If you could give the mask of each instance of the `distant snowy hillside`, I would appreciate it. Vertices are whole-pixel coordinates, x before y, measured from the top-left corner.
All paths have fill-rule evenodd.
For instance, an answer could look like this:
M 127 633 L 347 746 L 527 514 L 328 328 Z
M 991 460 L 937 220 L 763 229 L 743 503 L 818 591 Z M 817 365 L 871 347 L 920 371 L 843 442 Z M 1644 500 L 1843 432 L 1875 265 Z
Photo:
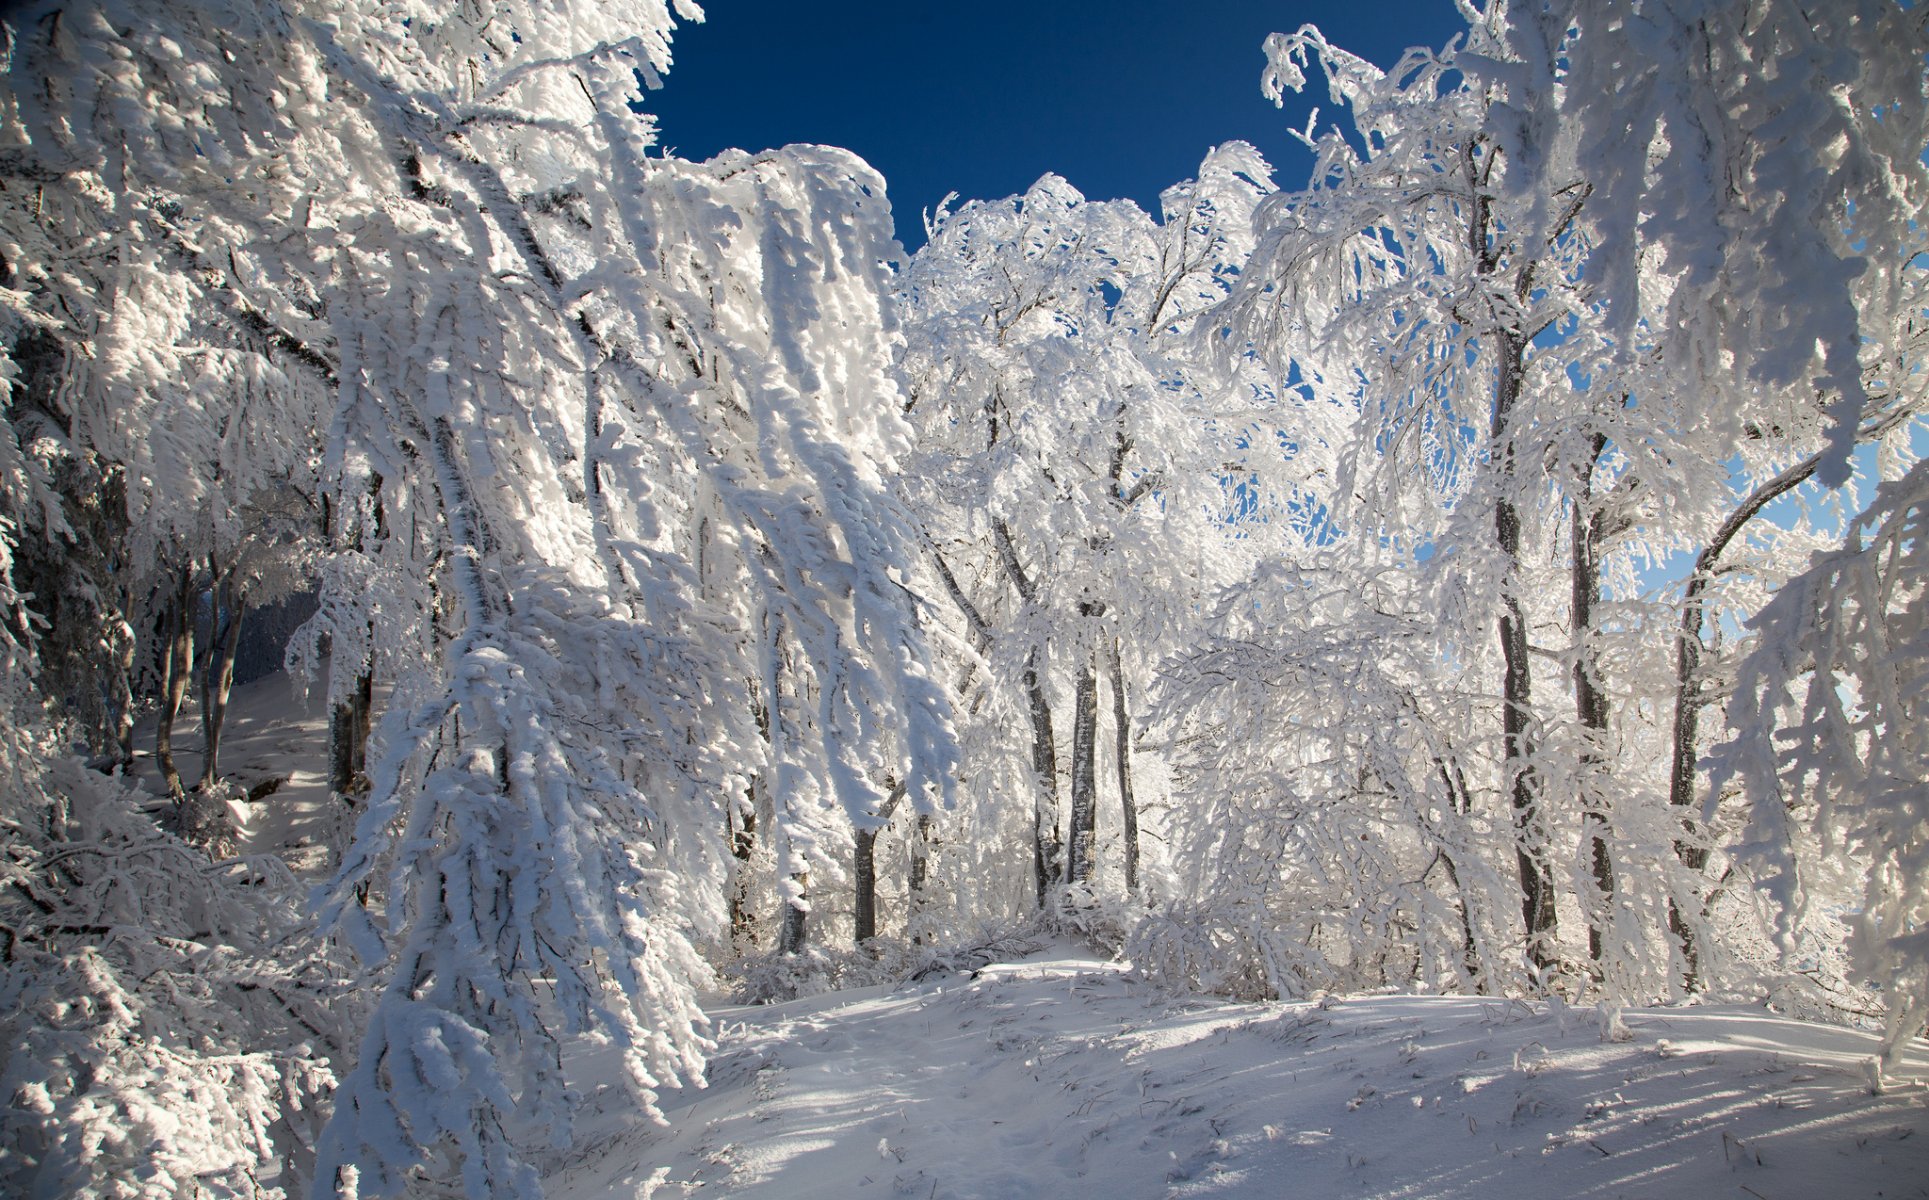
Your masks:
M 1060 944 L 1023 960 L 903 986 L 846 992 L 767 1007 L 715 1009 L 719 1045 L 707 1088 L 665 1095 L 666 1130 L 643 1128 L 615 1086 L 577 1162 L 552 1165 L 546 1191 L 556 1198 L 727 1196 L 831 1198 L 1220 1197 L 1679 1197 L 1769 1199 L 1929 1196 L 1929 1110 L 1921 1083 L 1872 1096 L 1864 1067 L 1878 1040 L 1860 1032 L 1801 1023 L 1751 1007 L 1719 1006 L 1625 1012 L 1628 1040 L 1604 1041 L 1596 1012 L 1499 1000 L 1388 995 L 1292 1004 L 1237 1004 L 1160 996 L 1121 967 Z M 1929 1078 L 1929 1055 L 1916 1045 L 1905 1073 Z M 579 1066 L 591 1078 L 601 1065 L 591 1054 Z

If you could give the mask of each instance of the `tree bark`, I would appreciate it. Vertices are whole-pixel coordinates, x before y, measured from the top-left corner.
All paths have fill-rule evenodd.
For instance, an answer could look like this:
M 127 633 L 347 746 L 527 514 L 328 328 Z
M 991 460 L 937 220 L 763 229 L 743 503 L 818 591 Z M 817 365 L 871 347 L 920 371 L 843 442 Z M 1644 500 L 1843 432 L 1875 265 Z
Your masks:
M 329 736 L 330 788 L 337 800 L 352 807 L 356 806 L 367 787 L 366 749 L 372 720 L 372 674 L 361 670 L 356 675 L 346 699 L 331 706 Z
M 193 606 L 196 594 L 194 587 L 195 571 L 191 564 L 179 570 L 168 605 L 166 621 L 167 648 L 163 660 L 162 703 L 157 717 L 156 756 L 170 795 L 179 803 L 186 794 L 173 753 L 173 728 L 185 700 L 192 671 L 194 621 Z
M 364 656 L 355 663 L 352 684 L 330 708 L 329 751 L 331 793 L 344 804 L 356 808 L 368 789 L 367 750 L 372 718 L 375 627 L 371 621 L 365 627 Z M 372 472 L 368 484 L 374 538 L 380 542 L 388 537 L 385 506 L 382 496 L 383 476 Z M 358 552 L 366 550 L 367 540 L 362 524 L 356 523 L 351 545 Z M 336 646 L 331 644 L 331 691 L 335 690 Z M 339 530 L 331 526 L 328 533 L 331 539 L 339 538 Z M 324 518 L 326 524 L 335 521 L 332 507 Z
M 732 946 L 741 949 L 755 944 L 754 918 L 748 905 L 749 876 L 756 843 L 757 817 L 755 800 L 753 796 L 745 799 L 744 803 L 726 812 L 726 837 L 730 852 L 736 863 L 729 887 L 728 912 Z
M 1491 414 L 1490 445 L 1498 465 L 1493 514 L 1497 543 L 1505 559 L 1500 584 L 1502 611 L 1497 623 L 1503 662 L 1503 783 L 1511 804 L 1527 954 L 1537 968 L 1552 966 L 1557 929 L 1553 875 L 1546 858 L 1547 841 L 1541 781 L 1531 762 L 1535 753 L 1529 637 L 1520 591 L 1520 517 L 1512 495 L 1517 469 L 1511 422 L 1523 390 L 1527 333 L 1514 325 L 1504 325 L 1492 334 L 1497 357 L 1495 399 Z M 1476 144 L 1470 140 L 1461 146 L 1463 169 L 1472 196 L 1467 245 L 1479 278 L 1491 287 L 1501 287 L 1503 232 L 1497 228 L 1492 209 L 1491 174 L 1500 154 L 1489 143 L 1484 161 L 1476 163 Z M 1531 260 L 1516 269 L 1510 290 L 1516 301 L 1525 301 L 1531 288 Z
M 854 890 L 854 943 L 860 950 L 876 936 L 876 888 L 875 845 L 878 834 L 877 829 L 859 829 L 855 835 Z
M 1521 392 L 1525 344 L 1516 333 L 1510 330 L 1498 334 L 1501 352 L 1492 433 L 1501 461 L 1501 481 L 1494 507 L 1497 544 L 1505 556 L 1505 574 L 1501 584 L 1502 613 L 1497 624 L 1503 659 L 1503 775 L 1513 811 L 1517 864 L 1522 891 L 1522 909 L 1528 956 L 1538 968 L 1553 965 L 1557 924 L 1553 875 L 1545 854 L 1547 843 L 1541 781 L 1531 762 L 1536 748 L 1532 733 L 1532 687 L 1528 631 L 1520 596 L 1520 518 L 1510 494 L 1515 457 L 1508 423 Z
M 808 918 L 809 876 L 807 871 L 798 871 L 790 877 L 799 889 L 796 898 L 786 898 L 778 948 L 780 953 L 787 955 L 800 953 L 808 940 Z
M 888 822 L 906 793 L 905 784 L 893 782 L 888 798 L 876 815 L 881 824 L 878 828 L 858 829 L 855 838 L 854 876 L 854 941 L 859 949 L 876 936 L 876 881 L 875 850 L 876 840 L 883 823 Z
M 1036 785 L 1033 846 L 1036 901 L 1040 911 L 1048 907 L 1060 847 L 1056 818 L 1058 802 L 1055 738 L 1050 708 L 1038 667 L 1043 647 L 1035 644 L 1028 652 L 1022 682 L 1027 694 L 1033 733 L 1033 771 Z M 1028 605 L 1036 601 L 1036 585 L 1024 569 L 1008 526 L 1001 518 L 993 522 L 993 532 L 1002 565 L 1018 593 Z
M 1064 879 L 1067 884 L 1089 883 L 1093 871 L 1097 797 L 1096 760 L 1097 694 L 1096 647 L 1088 642 L 1081 655 L 1075 686 L 1075 714 L 1070 806 Z M 1087 604 L 1086 615 L 1092 615 Z
M 1113 699 L 1113 717 L 1115 737 L 1115 753 L 1122 818 L 1124 884 L 1128 897 L 1137 895 L 1140 850 L 1136 804 L 1131 779 L 1131 750 L 1127 692 L 1119 640 L 1113 637 L 1108 644 L 1108 670 Z
M 1462 961 L 1468 977 L 1478 993 L 1486 993 L 1487 977 L 1482 965 L 1474 929 L 1473 894 L 1463 881 L 1453 854 L 1447 848 L 1446 839 L 1435 832 L 1436 847 L 1450 883 L 1455 889 L 1458 898 L 1462 938 Z M 1471 813 L 1471 798 L 1457 762 L 1451 769 L 1444 759 L 1436 757 L 1433 763 L 1446 795 L 1449 811 L 1460 817 Z
M 134 730 L 137 713 L 137 704 L 133 689 L 134 669 L 137 641 L 130 628 L 112 644 L 111 652 L 114 659 L 109 677 L 112 753 L 116 756 L 118 771 L 124 776 L 132 774 L 135 753 Z M 131 587 L 124 582 L 116 590 L 119 612 L 126 614 L 133 611 Z
M 1033 736 L 1032 763 L 1035 786 L 1033 849 L 1037 905 L 1041 910 L 1048 907 L 1053 879 L 1053 871 L 1060 849 L 1056 820 L 1058 801 L 1055 738 L 1050 707 L 1037 668 L 1039 653 L 1035 647 L 1027 656 L 1023 680 L 1028 699 Z
M 1571 625 L 1576 645 L 1572 674 L 1577 715 L 1582 725 L 1583 746 L 1580 757 L 1582 827 L 1588 850 L 1594 895 L 1586 906 L 1590 960 L 1598 964 L 1603 956 L 1606 927 L 1611 919 L 1615 894 L 1614 876 L 1608 841 L 1611 827 L 1599 785 L 1609 771 L 1606 754 L 1610 710 L 1609 701 L 1601 686 L 1592 610 L 1599 589 L 1598 534 L 1591 501 L 1593 467 L 1605 449 L 1606 437 L 1598 432 L 1592 440 L 1593 459 L 1580 474 L 1572 521 Z
M 908 909 L 907 924 L 910 942 L 914 945 L 922 945 L 925 937 L 923 918 L 925 894 L 928 879 L 929 855 L 934 842 L 934 821 L 928 813 L 920 813 L 917 818 L 915 837 L 912 845 L 908 878 Z
M 225 573 L 218 570 L 211 591 L 209 646 L 202 677 L 202 722 L 205 746 L 202 773 L 195 789 L 205 791 L 219 782 L 219 753 L 233 680 L 235 660 L 246 606 L 246 595 L 237 585 L 232 566 Z
M 1702 635 L 1706 605 L 1705 594 L 1720 557 L 1730 543 L 1769 503 L 1809 479 L 1819 467 L 1824 455 L 1819 453 L 1796 464 L 1759 486 L 1727 517 L 1698 557 L 1686 583 L 1676 644 L 1674 716 L 1672 726 L 1670 774 L 1670 803 L 1679 816 L 1681 835 L 1673 844 L 1678 860 L 1696 876 L 1705 868 L 1708 850 L 1688 835 L 1694 824 L 1688 813 L 1694 805 L 1700 710 L 1706 701 L 1700 693 L 1699 671 L 1703 649 Z M 1701 969 L 1696 930 L 1672 895 L 1669 901 L 1669 925 L 1684 953 L 1684 986 L 1689 992 L 1699 990 Z

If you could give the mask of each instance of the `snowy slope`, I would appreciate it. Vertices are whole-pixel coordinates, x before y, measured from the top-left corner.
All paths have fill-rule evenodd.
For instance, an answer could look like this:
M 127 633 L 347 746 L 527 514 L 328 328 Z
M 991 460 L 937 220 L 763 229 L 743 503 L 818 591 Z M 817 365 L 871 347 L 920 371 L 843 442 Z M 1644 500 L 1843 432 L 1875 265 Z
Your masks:
M 719 1043 L 707 1088 L 666 1095 L 667 1129 L 642 1129 L 624 1117 L 620 1088 L 596 1093 L 608 1109 L 573 1162 L 554 1164 L 548 1194 L 565 1198 L 719 1196 L 807 1198 L 1234 1197 L 1733 1197 L 1737 1200 L 1929 1196 L 1929 1111 L 1920 1085 L 1872 1096 L 1864 1071 L 1873 1038 L 1736 1006 L 1628 1012 L 1631 1040 L 1604 1043 L 1596 1014 L 1490 1000 L 1396 995 L 1266 1006 L 1162 998 L 1118 967 L 1058 945 L 1026 960 L 902 987 L 849 992 L 756 1009 L 716 1009 Z M 1908 1073 L 1929 1077 L 1929 1054 L 1918 1047 Z M 579 1066 L 587 1079 L 602 1067 L 593 1053 Z
M 575 1068 L 597 1111 L 579 1130 L 581 1148 L 552 1163 L 547 1193 L 558 1200 L 739 1195 L 777 1200 L 910 1196 L 927 1198 L 1459 1197 L 1501 1200 L 1572 1196 L 1779 1200 L 1929 1197 L 1929 1094 L 1920 1085 L 1873 1097 L 1864 1071 L 1874 1038 L 1737 1006 L 1627 1012 L 1628 1042 L 1603 1042 L 1595 1013 L 1468 998 L 1372 996 L 1308 1004 L 1238 1004 L 1164 996 L 1073 944 L 1059 944 L 977 971 L 757 1008 L 717 1007 L 709 1087 L 665 1094 L 666 1130 L 641 1124 L 607 1053 L 585 1047 Z M 277 675 L 236 690 L 223 761 L 242 785 L 286 777 L 277 792 L 237 808 L 248 850 L 284 854 L 301 870 L 323 867 L 333 814 L 325 784 L 325 709 Z M 181 719 L 182 770 L 198 772 L 199 727 L 191 711 Z M 140 772 L 157 793 L 150 727 L 140 730 Z M 1929 1079 L 1929 1049 L 1919 1044 L 1905 1074 Z

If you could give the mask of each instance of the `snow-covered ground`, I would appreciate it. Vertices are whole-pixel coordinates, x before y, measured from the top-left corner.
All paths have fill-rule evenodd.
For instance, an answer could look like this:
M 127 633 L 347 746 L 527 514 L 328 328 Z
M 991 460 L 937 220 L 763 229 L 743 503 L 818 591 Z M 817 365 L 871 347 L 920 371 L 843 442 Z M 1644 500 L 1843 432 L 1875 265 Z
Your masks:
M 1919 1084 L 1872 1096 L 1866 1072 L 1874 1037 L 1733 1005 L 1628 1011 L 1629 1041 L 1604 1041 L 1596 1013 L 1494 1000 L 1407 996 L 1338 997 L 1321 1004 L 1237 1004 L 1164 995 L 1076 945 L 1056 942 L 975 971 L 755 1008 L 715 1007 L 709 1087 L 665 1093 L 666 1129 L 641 1123 L 607 1053 L 584 1047 L 575 1068 L 593 1110 L 579 1128 L 580 1146 L 552 1163 L 546 1191 L 555 1200 L 743 1195 L 778 1200 L 881 1197 L 964 1198 L 1465 1197 L 1493 1200 L 1593 1197 L 1788 1200 L 1929 1197 L 1929 1091 Z M 285 777 L 274 793 L 236 806 L 246 850 L 281 854 L 309 875 L 327 865 L 326 715 L 278 674 L 236 691 L 223 757 L 229 774 L 244 786 Z M 179 723 L 180 767 L 190 781 L 198 771 L 199 725 L 192 710 Z M 1902 1075 L 1929 1080 L 1929 1052 L 1919 1042 Z M 138 767 L 158 793 L 147 726 Z
M 918 1198 L 1411 1197 L 1676 1197 L 1784 1200 L 1929 1196 L 1929 1111 L 1921 1085 L 1872 1096 L 1864 1069 L 1874 1038 L 1738 1006 L 1628 1011 L 1629 1041 L 1604 1041 L 1596 1013 L 1493 1000 L 1388 995 L 1262 1006 L 1162 996 L 1114 964 L 1061 944 L 1016 961 L 891 989 L 866 989 L 759 1008 L 716 1008 L 718 1047 L 706 1087 L 666 1095 L 667 1129 L 641 1129 L 625 1117 L 622 1089 L 605 1085 L 589 1145 L 547 1181 L 554 1197 Z M 1929 1078 L 1929 1055 L 1917 1052 L 1905 1073 Z M 581 1065 L 586 1079 L 599 1073 L 593 1054 Z
M 329 803 L 326 753 L 328 718 L 321 685 L 304 690 L 292 676 L 279 672 L 233 689 L 221 749 L 222 776 L 244 791 L 274 785 L 257 800 L 231 803 L 239 838 L 239 853 L 281 855 L 300 874 L 311 878 L 330 867 L 327 846 L 337 833 L 335 823 L 345 819 Z M 175 730 L 175 761 L 186 784 L 191 786 L 200 776 L 204 743 L 198 704 L 191 699 L 177 720 Z M 135 776 L 143 788 L 159 797 L 167 792 L 154 752 L 154 720 L 151 716 L 135 727 Z

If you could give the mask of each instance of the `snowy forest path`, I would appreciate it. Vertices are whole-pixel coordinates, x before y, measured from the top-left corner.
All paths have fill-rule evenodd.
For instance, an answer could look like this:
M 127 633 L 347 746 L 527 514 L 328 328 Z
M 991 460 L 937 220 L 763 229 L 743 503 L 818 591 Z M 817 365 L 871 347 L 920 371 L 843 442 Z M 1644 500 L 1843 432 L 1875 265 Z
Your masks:
M 347 815 L 330 798 L 327 769 L 328 716 L 320 682 L 306 688 L 288 672 L 276 672 L 233 689 L 221 745 L 222 777 L 242 794 L 255 794 L 252 800 L 234 799 L 229 805 L 238 833 L 237 855 L 272 855 L 282 858 L 299 877 L 318 882 L 332 866 L 328 849 L 340 837 Z M 155 720 L 151 714 L 135 725 L 133 776 L 140 787 L 161 802 L 168 792 L 153 753 Z M 176 756 L 185 777 L 192 780 L 200 775 L 203 739 L 198 698 L 191 696 L 177 719 Z
M 717 1046 L 708 1087 L 664 1095 L 667 1130 L 624 1129 L 619 1087 L 596 1093 L 610 1130 L 595 1153 L 550 1176 L 551 1196 L 840 1198 L 905 1196 L 989 1200 L 1042 1196 L 1129 1198 L 1328 1196 L 1733 1196 L 1919 1196 L 1929 1178 L 1929 1102 L 1922 1087 L 1872 1097 L 1862 1068 L 1877 1039 L 1735 1006 L 1628 1012 L 1629 1040 L 1604 1042 L 1595 1013 L 1476 998 L 1373 996 L 1308 1004 L 1243 1004 L 1161 995 L 1115 964 L 1057 945 L 1025 959 L 893 988 L 868 988 L 761 1007 L 713 1009 Z M 1929 1078 L 1929 1053 L 1916 1049 L 1908 1074 Z

